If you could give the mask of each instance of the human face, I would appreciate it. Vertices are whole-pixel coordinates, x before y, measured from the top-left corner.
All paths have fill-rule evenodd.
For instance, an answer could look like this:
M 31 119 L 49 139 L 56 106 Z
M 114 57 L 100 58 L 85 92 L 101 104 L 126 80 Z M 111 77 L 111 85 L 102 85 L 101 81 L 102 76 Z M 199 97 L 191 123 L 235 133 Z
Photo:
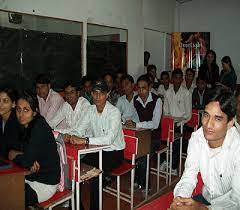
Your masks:
M 237 104 L 237 116 L 240 120 L 240 95 L 236 98 Z
M 113 89 L 113 79 L 110 75 L 106 75 L 104 78 L 105 81 L 108 87 L 109 91 Z
M 86 81 L 84 84 L 84 88 L 85 92 L 90 93 L 91 93 L 92 89 L 92 82 L 90 81 Z
M 153 78 L 156 78 L 156 70 L 153 68 L 151 69 L 147 72 L 153 76 Z
M 7 94 L 8 93 L 2 92 L 0 92 L 0 115 L 3 119 L 7 120 L 10 115 L 12 110 L 15 106 L 15 102 L 13 102 Z
M 140 80 L 142 81 L 139 81 L 137 85 L 138 85 L 138 94 L 140 98 L 141 98 L 144 103 L 146 102 L 149 94 L 150 88 L 150 87 L 146 81 Z
M 107 92 L 103 92 L 98 90 L 94 90 L 93 92 L 92 90 L 92 95 L 94 104 L 97 106 L 97 110 L 99 108 L 101 108 L 99 109 L 104 108 L 105 105 L 108 97 L 108 93 Z
M 124 94 L 129 95 L 133 93 L 134 85 L 134 84 L 129 81 L 130 80 L 124 79 L 122 82 L 122 88 L 124 92 Z
M 210 102 L 210 103 L 206 105 L 202 118 L 202 123 L 204 136 L 206 140 L 207 140 L 210 147 L 214 148 L 222 146 L 225 137 L 228 129 L 232 127 L 233 125 L 233 120 L 232 120 L 228 122 L 227 115 L 223 112 L 221 111 L 220 107 L 219 102 Z
M 196 85 L 197 85 L 198 92 L 199 91 L 204 91 L 206 87 L 206 82 L 200 79 L 201 80 L 198 80 Z
M 224 62 L 221 63 L 222 65 L 223 70 L 228 70 L 229 68 L 229 64 Z
M 33 119 L 36 114 L 37 113 L 33 111 L 30 106 L 29 102 L 28 102 L 24 99 L 19 99 L 17 102 L 16 108 L 16 112 L 17 118 L 20 124 L 24 126 L 24 127 L 28 127 L 28 125 Z
M 206 58 L 207 59 L 207 63 L 210 64 L 214 61 L 215 58 L 214 55 L 215 54 L 209 53 Z
M 37 95 L 45 100 L 46 100 L 49 93 L 50 88 L 50 84 L 41 84 L 37 83 L 36 85 L 36 89 Z
M 170 82 L 169 76 L 167 75 L 163 75 L 162 78 L 162 82 L 164 86 L 168 86 Z
M 178 74 L 175 74 L 172 79 L 173 80 L 173 84 L 175 88 L 176 86 L 178 89 L 181 85 L 183 80 L 182 75 Z
M 186 83 L 192 83 L 194 79 L 194 76 L 192 72 L 191 71 L 187 71 L 185 75 L 185 79 Z
M 78 101 L 79 95 L 79 91 L 77 91 L 75 87 L 69 86 L 65 88 L 64 92 L 66 100 L 74 109 Z

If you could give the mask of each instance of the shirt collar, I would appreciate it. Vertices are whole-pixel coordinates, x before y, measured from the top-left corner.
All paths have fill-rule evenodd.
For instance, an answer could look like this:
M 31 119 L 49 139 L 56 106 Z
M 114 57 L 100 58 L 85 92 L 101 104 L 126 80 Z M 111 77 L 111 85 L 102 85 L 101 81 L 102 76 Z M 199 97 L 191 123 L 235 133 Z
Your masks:
M 142 99 L 138 96 L 136 100 L 137 100 L 145 107 L 149 102 L 153 101 L 152 95 L 150 91 L 149 94 L 145 104 L 143 103 Z

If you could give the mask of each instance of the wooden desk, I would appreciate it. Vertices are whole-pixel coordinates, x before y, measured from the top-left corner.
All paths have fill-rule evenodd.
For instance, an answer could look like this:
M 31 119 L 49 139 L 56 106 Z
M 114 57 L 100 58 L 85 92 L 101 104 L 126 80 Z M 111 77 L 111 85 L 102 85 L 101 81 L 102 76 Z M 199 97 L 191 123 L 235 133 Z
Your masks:
M 13 167 L 9 169 L 1 169 L 0 172 L 0 203 L 1 209 L 6 210 L 24 210 L 25 208 L 25 178 L 24 174 L 25 170 L 13 164 Z
M 81 166 L 80 155 L 83 154 L 93 153 L 98 152 L 99 154 L 99 168 L 102 172 L 102 150 L 105 149 L 109 148 L 111 146 L 101 145 L 78 145 L 66 144 L 66 150 L 67 156 L 69 156 L 73 158 L 75 160 L 76 164 L 75 169 L 77 170 L 76 183 L 76 196 L 77 204 L 76 209 L 79 210 L 80 208 L 80 190 L 79 186 L 81 181 L 80 176 Z M 102 173 L 100 173 L 99 176 L 99 210 L 102 210 Z
M 151 146 L 151 130 L 147 129 L 137 128 L 131 128 L 123 127 L 123 129 L 124 135 L 133 136 L 138 138 L 138 152 L 136 158 L 142 157 L 148 155 L 146 154 L 150 154 Z

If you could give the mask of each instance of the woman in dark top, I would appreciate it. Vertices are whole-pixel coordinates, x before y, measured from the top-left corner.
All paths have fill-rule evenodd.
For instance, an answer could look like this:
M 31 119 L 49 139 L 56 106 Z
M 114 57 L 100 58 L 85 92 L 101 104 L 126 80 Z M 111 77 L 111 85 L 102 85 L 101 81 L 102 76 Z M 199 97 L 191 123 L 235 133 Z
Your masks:
M 207 84 L 208 87 L 213 87 L 217 81 L 218 83 L 219 81 L 219 68 L 217 64 L 216 63 L 216 54 L 213 50 L 209 50 L 206 54 L 202 65 L 200 66 L 198 76 L 204 79 L 204 80 Z
M 50 198 L 56 192 L 58 184 L 60 180 L 60 165 L 59 156 L 57 150 L 57 146 L 51 129 L 42 116 L 40 116 L 38 106 L 38 101 L 36 96 L 28 92 L 23 92 L 19 97 L 17 101 L 16 108 L 16 112 L 17 118 L 19 122 L 24 128 L 24 132 L 22 137 L 25 142 L 23 152 L 12 150 L 9 153 L 9 159 L 14 161 L 17 164 L 25 168 L 31 168 L 36 161 L 40 165 L 40 169 L 38 171 L 28 174 L 25 178 L 25 194 L 26 206 L 33 205 L 39 202 L 42 202 Z
M 234 92 L 235 91 L 237 78 L 235 71 L 232 65 L 231 58 L 228 56 L 224 56 L 221 61 L 222 62 L 222 66 L 223 68 L 220 75 L 220 83 L 230 89 Z
M 22 150 L 22 142 L 18 141 L 21 134 L 21 127 L 18 121 L 16 116 L 15 105 L 17 97 L 17 95 L 16 91 L 11 88 L 8 87 L 0 89 L 0 156 L 4 158 L 8 158 L 8 153 L 10 149 Z

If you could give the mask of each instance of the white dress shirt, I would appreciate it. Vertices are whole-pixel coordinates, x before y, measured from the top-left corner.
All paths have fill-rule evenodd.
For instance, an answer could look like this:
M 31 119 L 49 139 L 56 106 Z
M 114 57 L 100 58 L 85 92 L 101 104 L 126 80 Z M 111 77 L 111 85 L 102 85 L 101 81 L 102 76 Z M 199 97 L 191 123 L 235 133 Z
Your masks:
M 184 123 L 188 122 L 191 118 L 192 112 L 192 96 L 190 92 L 185 88 L 182 86 L 181 85 L 179 89 L 176 94 L 172 85 L 166 92 L 164 98 L 164 103 L 163 107 L 164 115 L 170 115 L 173 117 L 179 117 L 185 119 L 181 122 Z
M 163 84 L 161 84 L 158 89 L 157 91 L 157 95 L 164 96 L 167 90 L 165 89 Z M 169 83 L 169 88 L 168 89 L 172 87 L 174 85 L 170 84 Z
M 192 83 L 189 89 L 187 88 L 186 83 L 187 82 L 183 81 L 182 86 L 186 88 L 192 95 L 194 88 L 196 88 L 196 83 L 195 85 L 194 80 Z
M 64 102 L 64 99 L 56 92 L 51 89 L 50 89 L 46 100 L 37 96 L 39 104 L 39 110 L 41 115 L 45 118 L 48 123 L 53 117 Z
M 147 121 L 139 122 L 136 123 L 136 128 L 156 129 L 159 127 L 159 126 L 162 113 L 162 102 L 160 98 L 158 98 L 153 112 L 153 117 L 151 121 Z M 141 103 L 144 108 L 146 107 L 148 103 L 153 101 L 152 95 L 153 94 L 149 93 L 146 103 L 144 104 L 141 98 L 138 96 L 136 100 L 137 100 Z
M 132 100 L 129 102 L 125 95 L 124 95 L 119 98 L 117 103 L 116 106 L 119 110 L 121 114 L 122 122 L 125 123 L 127 119 L 128 120 L 131 120 L 135 122 L 139 122 L 139 118 L 136 110 L 133 104 L 133 100 L 135 95 L 136 97 L 136 93 L 134 92 Z
M 107 101 L 103 111 L 102 113 L 98 113 L 96 106 L 97 105 L 91 105 L 87 112 L 86 111 L 85 116 L 83 120 L 79 122 L 78 126 L 76 127 L 74 131 L 71 132 L 72 135 L 76 135 L 80 137 L 86 137 L 86 132 L 90 127 L 90 130 L 93 136 L 89 138 L 89 144 L 98 145 L 110 145 L 110 148 L 106 149 L 105 151 L 123 150 L 125 148 L 125 144 L 122 127 L 121 119 L 121 115 L 118 109 Z
M 211 149 L 208 144 L 207 140 L 204 137 L 202 126 L 200 129 L 193 133 L 189 142 L 187 158 L 185 164 L 185 169 L 181 179 L 175 187 L 174 192 L 175 197 L 179 196 L 189 198 L 192 194 L 197 182 L 197 175 L 200 171 L 204 185 L 202 192 L 203 197 L 212 205 L 207 208 L 217 210 L 223 209 L 240 210 L 240 140 L 240 136 L 235 127 L 228 129 L 222 146 L 216 149 Z
M 83 97 L 79 97 L 78 101 L 74 110 L 73 110 L 71 106 L 68 102 L 64 102 L 60 108 L 57 112 L 55 116 L 49 121 L 49 125 L 56 131 L 60 132 L 61 133 L 68 133 L 77 125 L 80 120 L 82 120 L 88 110 L 90 106 L 90 104 L 87 99 L 86 99 Z M 59 124 L 64 121 L 65 123 L 65 127 L 61 126 L 61 128 L 58 127 Z

